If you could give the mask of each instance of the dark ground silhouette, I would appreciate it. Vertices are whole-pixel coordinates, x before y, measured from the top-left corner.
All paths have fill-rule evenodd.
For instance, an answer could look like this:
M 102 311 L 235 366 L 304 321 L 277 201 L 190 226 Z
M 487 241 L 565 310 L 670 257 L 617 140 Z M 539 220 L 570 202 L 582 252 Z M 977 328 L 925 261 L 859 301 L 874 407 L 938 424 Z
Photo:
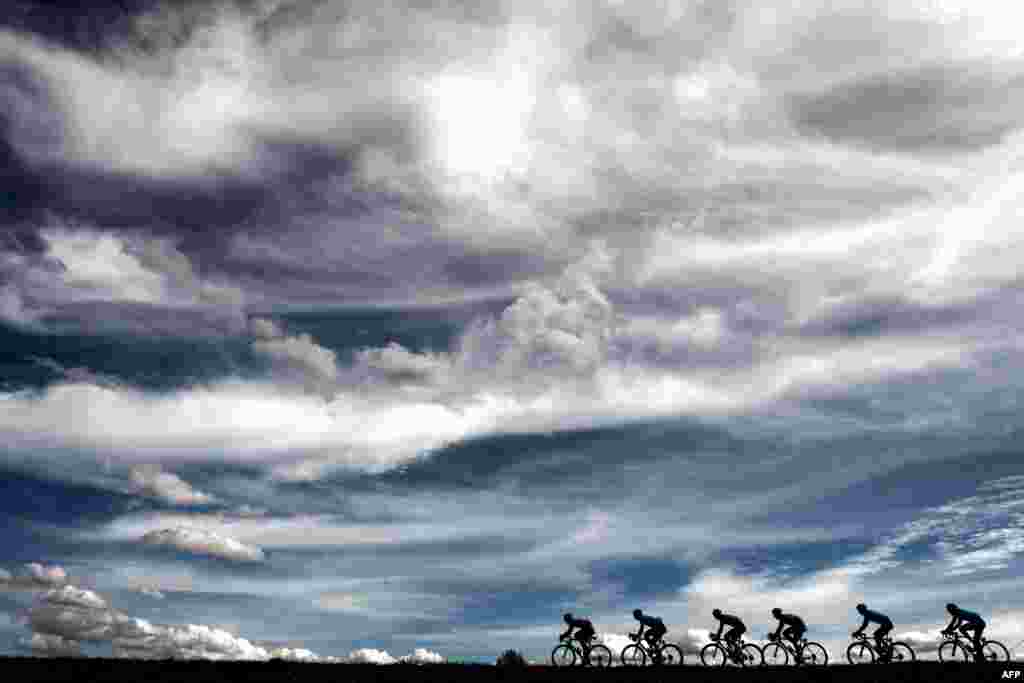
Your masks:
M 651 681 L 677 681 L 689 683 L 750 682 L 818 682 L 835 681 L 845 683 L 921 682 L 936 683 L 1002 681 L 1024 681 L 1024 661 L 1001 664 L 947 664 L 928 662 L 900 665 L 833 666 L 813 669 L 774 667 L 747 670 L 735 668 L 711 669 L 700 666 L 637 669 L 616 667 L 602 670 L 575 668 L 567 670 L 535 665 L 527 668 L 453 664 L 427 665 L 313 664 L 284 662 L 138 661 L 94 658 L 58 659 L 0 657 L 0 670 L 8 681 L 40 683 L 63 681 L 107 683 L 171 683 L 220 683 L 234 681 L 252 683 L 391 681 L 398 683 L 466 681 L 471 682 L 525 680 L 530 681 L 598 681 L 602 682 Z

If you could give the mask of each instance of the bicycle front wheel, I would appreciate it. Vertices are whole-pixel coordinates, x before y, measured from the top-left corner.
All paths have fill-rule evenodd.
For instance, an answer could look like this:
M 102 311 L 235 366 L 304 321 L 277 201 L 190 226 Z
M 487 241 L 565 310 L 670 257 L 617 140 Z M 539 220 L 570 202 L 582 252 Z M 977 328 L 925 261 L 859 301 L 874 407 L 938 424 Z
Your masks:
M 626 646 L 622 651 L 620 657 L 621 661 L 624 666 L 643 666 L 646 662 L 646 655 L 643 649 L 637 644 L 632 644 Z
M 552 664 L 556 667 L 570 667 L 574 665 L 576 658 L 576 654 L 574 649 L 571 645 L 563 643 L 555 647 L 551 656 Z
M 676 644 L 667 644 L 659 649 L 661 657 L 660 664 L 667 666 L 683 665 L 683 651 Z
M 956 662 L 960 661 L 965 662 L 969 660 L 969 655 L 966 649 L 955 641 L 949 640 L 941 644 L 938 650 L 938 657 L 941 662 Z
M 763 659 L 765 664 L 773 666 L 785 666 L 788 662 L 789 656 L 785 647 L 778 643 L 772 643 L 763 648 Z
M 982 645 L 983 660 L 990 662 L 1004 662 L 1009 661 L 1009 653 L 1006 647 L 997 641 L 986 640 Z
M 764 665 L 764 657 L 763 652 L 760 647 L 753 643 L 745 643 L 740 650 L 741 658 L 741 665 L 749 667 L 760 666 Z
M 728 655 L 724 647 L 717 643 L 710 643 L 702 648 L 700 655 L 701 662 L 706 666 L 715 666 L 724 667 L 728 659 Z
M 601 644 L 592 646 L 588 654 L 588 661 L 592 666 L 601 667 L 607 667 L 611 665 L 612 659 L 611 651 L 605 646 Z
M 802 653 L 802 663 L 813 666 L 823 666 L 828 664 L 828 655 L 823 645 L 816 642 L 809 642 L 804 645 Z
M 872 664 L 875 660 L 875 653 L 872 647 L 864 642 L 853 642 L 847 649 L 846 656 L 850 664 Z
M 902 662 L 914 662 L 916 658 L 915 652 L 909 644 L 902 642 L 893 642 L 891 648 L 891 656 L 890 661 L 895 663 Z

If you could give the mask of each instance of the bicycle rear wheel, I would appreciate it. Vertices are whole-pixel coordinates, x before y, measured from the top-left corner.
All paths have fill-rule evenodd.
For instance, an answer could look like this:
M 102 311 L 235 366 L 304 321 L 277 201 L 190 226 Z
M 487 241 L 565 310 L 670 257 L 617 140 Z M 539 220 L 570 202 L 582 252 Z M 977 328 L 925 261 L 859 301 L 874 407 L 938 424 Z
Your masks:
M 983 642 L 982 647 L 983 660 L 990 662 L 1002 662 L 1009 661 L 1009 653 L 1007 649 L 1003 644 L 996 641 L 987 640 Z
M 873 648 L 865 642 L 859 641 L 850 644 L 846 653 L 847 659 L 850 664 L 872 664 L 875 660 L 875 653 Z
M 611 665 L 612 659 L 611 651 L 605 646 L 601 644 L 592 646 L 588 654 L 588 661 L 592 666 L 601 667 L 607 667 Z
M 941 662 L 965 662 L 970 660 L 967 650 L 955 641 L 949 640 L 942 643 L 938 650 L 938 657 Z
M 552 663 L 555 667 L 570 667 L 574 665 L 576 658 L 576 654 L 574 648 L 568 644 L 564 643 L 557 646 L 553 649 L 551 657 Z
M 741 665 L 749 667 L 764 665 L 764 657 L 763 652 L 760 647 L 753 643 L 745 643 L 740 650 L 741 656 Z
M 658 664 L 666 666 L 674 666 L 683 664 L 683 652 L 676 644 L 666 644 L 659 649 L 660 657 Z
M 916 655 L 911 646 L 903 642 L 894 642 L 891 646 L 891 656 L 890 661 L 895 663 L 904 662 L 914 662 L 916 659 Z
M 706 666 L 715 666 L 724 667 L 728 659 L 728 654 L 723 646 L 718 643 L 710 643 L 702 648 L 700 655 L 701 662 Z
M 626 646 L 622 651 L 620 657 L 621 661 L 624 666 L 643 666 L 646 662 L 646 655 L 643 649 L 637 644 L 632 644 Z
M 802 652 L 802 663 L 812 666 L 823 666 L 828 664 L 828 655 L 823 645 L 816 642 L 809 642 L 804 645 Z
M 772 643 L 763 648 L 763 660 L 765 664 L 773 666 L 785 666 L 788 662 L 789 656 L 787 650 L 780 643 Z

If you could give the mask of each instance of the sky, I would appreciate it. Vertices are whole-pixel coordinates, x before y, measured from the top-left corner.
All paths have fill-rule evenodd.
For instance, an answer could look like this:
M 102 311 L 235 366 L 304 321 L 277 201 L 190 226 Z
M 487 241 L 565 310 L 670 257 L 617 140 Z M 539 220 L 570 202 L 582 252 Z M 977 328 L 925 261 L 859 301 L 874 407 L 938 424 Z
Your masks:
M 376 661 L 491 661 L 509 647 L 545 661 L 569 612 L 589 618 L 616 652 L 634 627 L 633 608 L 661 617 L 691 656 L 706 639 L 715 607 L 742 617 L 755 640 L 774 628 L 772 606 L 803 615 L 811 636 L 841 658 L 861 602 L 892 617 L 898 634 L 930 657 L 950 600 L 985 617 L 989 635 L 1016 649 L 1024 639 L 1024 523 L 1022 269 L 1024 58 L 1016 6 L 987 0 L 746 2 L 244 1 L 61 3 L 18 0 L 0 25 L 0 654 Z

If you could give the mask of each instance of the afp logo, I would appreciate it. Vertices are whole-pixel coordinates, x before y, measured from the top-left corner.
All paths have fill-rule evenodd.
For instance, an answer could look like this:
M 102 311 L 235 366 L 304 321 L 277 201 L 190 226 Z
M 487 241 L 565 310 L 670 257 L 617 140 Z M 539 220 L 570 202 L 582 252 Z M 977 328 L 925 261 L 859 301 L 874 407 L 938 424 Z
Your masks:
M 1003 679 L 1021 679 L 1022 675 L 1021 670 L 1004 670 L 1004 671 L 1001 677 Z

